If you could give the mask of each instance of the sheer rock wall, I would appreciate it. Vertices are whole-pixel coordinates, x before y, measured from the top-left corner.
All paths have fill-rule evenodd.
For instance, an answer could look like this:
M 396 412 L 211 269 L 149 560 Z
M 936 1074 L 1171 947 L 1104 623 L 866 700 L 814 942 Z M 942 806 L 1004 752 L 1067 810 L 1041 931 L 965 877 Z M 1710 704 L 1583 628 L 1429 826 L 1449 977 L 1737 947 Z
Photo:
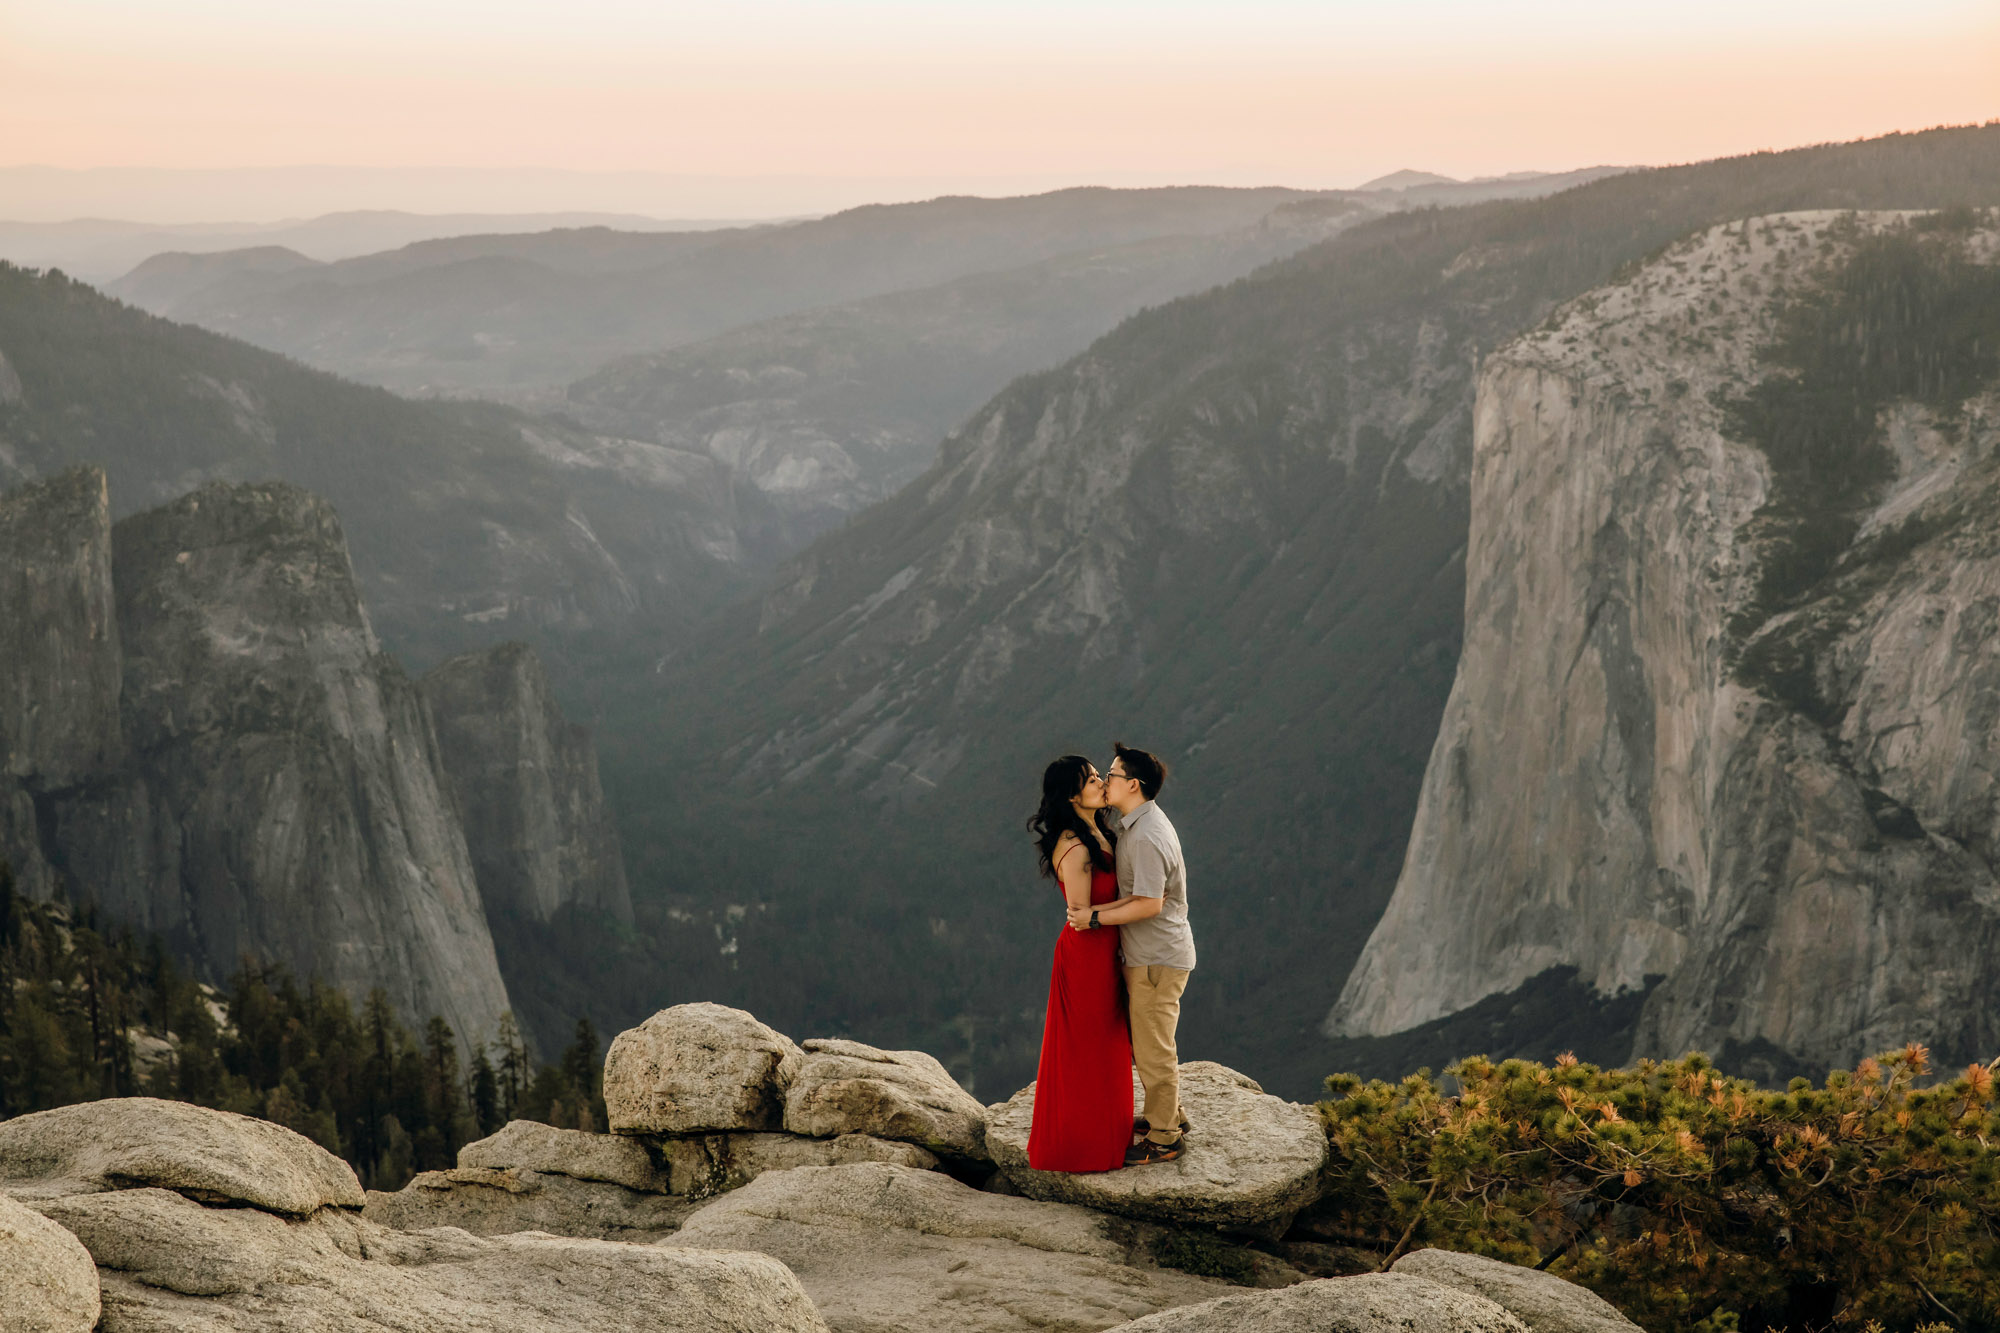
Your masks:
M 1479 383 L 1464 650 L 1395 894 L 1326 1024 L 1334 1035 L 1382 1035 L 1415 1027 L 1567 964 L 1605 993 L 1665 979 L 1647 996 L 1635 1056 L 1708 1049 L 1765 1078 L 1839 1064 L 1912 1039 L 1983 1057 L 2000 1043 L 2000 780 L 2000 527 L 2000 397 L 1990 387 L 1952 413 L 1897 403 L 1878 422 L 1896 470 L 1834 572 L 1774 618 L 1753 610 L 1771 531 L 1756 515 L 1775 483 L 1764 453 L 1726 436 L 1722 401 L 1759 379 L 1781 294 L 1852 241 L 1832 214 L 1799 214 L 1714 229 L 1670 250 L 1626 282 L 1585 296 L 1487 361 Z M 1796 644 L 1807 689 L 1740 667 L 1760 644 Z M 1899 224 L 1896 214 L 1862 215 L 1859 233 Z M 1991 260 L 1994 236 L 1967 241 Z
M 53 889 L 53 871 L 40 844 L 38 806 L 99 772 L 120 751 L 118 630 L 111 581 L 111 527 L 105 476 L 99 469 L 77 468 L 0 496 L 0 626 L 7 646 L 0 653 L 0 858 L 11 863 L 22 892 L 45 899 Z
M 359 997 L 380 986 L 409 1021 L 443 1015 L 464 1040 L 484 1039 L 510 1005 L 486 914 L 486 900 L 553 892 L 629 919 L 629 902 L 587 735 L 564 722 L 530 651 L 509 646 L 440 669 L 438 694 L 459 712 L 485 710 L 483 726 L 512 736 L 507 781 L 474 782 L 475 861 L 425 694 L 380 647 L 358 593 L 340 523 L 327 503 L 286 483 L 214 484 L 112 526 L 103 470 L 81 467 L 0 498 L 0 800 L 0 854 L 27 895 L 95 902 L 114 919 L 159 932 L 198 972 L 220 980 L 247 958 L 280 962 Z M 485 693 L 440 688 L 463 667 L 492 687 Z
M 419 684 L 433 714 L 444 764 L 465 824 L 477 879 L 488 909 L 543 923 L 566 905 L 606 913 L 630 925 L 632 912 L 616 830 L 605 806 L 595 751 L 586 728 L 565 721 L 538 657 L 526 644 L 512 643 L 450 659 L 424 676 Z

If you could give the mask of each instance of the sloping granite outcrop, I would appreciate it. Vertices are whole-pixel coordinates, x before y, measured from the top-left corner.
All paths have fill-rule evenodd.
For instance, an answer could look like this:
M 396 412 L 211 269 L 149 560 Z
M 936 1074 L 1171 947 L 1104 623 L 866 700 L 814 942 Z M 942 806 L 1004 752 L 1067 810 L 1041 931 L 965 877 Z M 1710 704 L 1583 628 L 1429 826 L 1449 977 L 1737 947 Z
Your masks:
M 1362 1333 L 1391 1324 L 1420 1333 L 1633 1333 L 1605 1303 L 1551 1276 L 1467 1256 L 1418 1252 L 1384 1275 L 1314 1281 L 1309 1275 L 1345 1272 L 1309 1241 L 1273 1241 L 1292 1205 L 1240 1222 L 1248 1193 L 1216 1182 L 1219 1163 L 1236 1162 L 1268 1188 L 1309 1111 L 1278 1101 L 1219 1065 L 1188 1065 L 1189 1111 L 1218 1148 L 1201 1172 L 1121 1171 L 1083 1180 L 1103 1192 L 1104 1207 L 1018 1197 L 1040 1174 L 1009 1171 L 984 1179 L 968 1158 L 945 1165 L 919 1145 L 852 1132 L 871 1110 L 816 1137 L 769 1130 L 595 1134 L 519 1120 L 461 1150 L 456 1168 L 423 1173 L 399 1192 L 361 1194 L 346 1164 L 290 1131 L 241 1116 L 143 1098 L 87 1104 L 0 1123 L 0 1188 L 77 1238 L 94 1261 L 106 1332 L 343 1327 L 352 1330 L 673 1330 L 1026 1333 L 1030 1330 L 1327 1328 Z M 657 1016 L 647 1047 L 700 1055 L 654 1072 L 684 1105 L 742 1109 L 746 1086 L 765 1115 L 790 1043 L 743 1011 L 711 1006 Z M 834 1057 L 821 1074 L 874 1070 L 883 1061 L 922 1072 L 925 1062 L 852 1043 L 818 1041 L 802 1052 Z M 990 1141 L 1009 1152 L 1013 1115 L 1032 1112 L 1031 1091 L 993 1113 Z M 1313 1169 L 1326 1149 L 1315 1119 Z M 0 1282 L 21 1267 L 0 1254 Z M 1228 1225 L 1260 1238 L 1218 1235 Z
M 1765 1082 L 1822 1072 L 1916 1039 L 1946 1062 L 1987 1057 L 2000 1042 L 2000 534 L 2000 385 L 1962 376 L 1949 403 L 1910 395 L 1869 401 L 1874 430 L 1849 459 L 1819 425 L 1792 439 L 1814 481 L 1767 450 L 1728 405 L 1805 379 L 1769 354 L 1801 299 L 1819 299 L 1862 245 L 1899 244 L 1899 272 L 1916 272 L 1913 246 L 1956 249 L 1956 264 L 1991 265 L 2000 254 L 2000 232 L 1919 226 L 1903 214 L 1802 213 L 1750 219 L 1690 236 L 1616 284 L 1585 295 L 1486 360 L 1479 381 L 1463 658 L 1426 772 L 1408 854 L 1393 896 L 1326 1023 L 1330 1035 L 1383 1036 L 1419 1026 L 1566 966 L 1602 995 L 1645 992 L 1631 1054 L 1664 1058 L 1698 1048 Z M 1933 330 L 1965 346 L 1923 356 L 1978 358 L 1972 321 Z M 1859 381 L 1803 391 L 1856 394 Z
M 460 1150 L 454 1170 L 424 1172 L 400 1191 L 368 1194 L 369 1216 L 395 1226 L 457 1225 L 483 1235 L 537 1229 L 597 1238 L 650 1239 L 672 1232 L 696 1204 L 772 1173 L 799 1168 L 872 1164 L 919 1172 L 941 1169 L 941 1155 L 977 1179 L 988 1173 L 983 1146 L 984 1108 L 955 1084 L 937 1061 L 921 1052 L 887 1052 L 856 1042 L 814 1038 L 801 1047 L 744 1011 L 709 1002 L 672 1006 L 615 1038 L 607 1055 L 603 1082 L 612 1134 L 594 1134 L 518 1120 Z
M 768 1172 L 808 1166 L 885 1163 L 916 1170 L 936 1169 L 940 1159 L 917 1145 L 848 1132 L 820 1139 L 777 1132 L 706 1133 L 683 1135 L 596 1134 L 515 1120 L 493 1135 L 462 1147 L 455 1169 L 422 1172 L 400 1191 L 369 1191 L 366 1205 L 369 1218 L 406 1229 L 450 1224 L 484 1236 L 532 1230 L 599 1239 L 650 1240 L 672 1233 L 703 1200 L 742 1186 Z
M 621 1185 L 517 1167 L 500 1168 L 461 1166 L 446 1170 L 421 1172 L 399 1191 L 368 1191 L 364 1217 L 403 1231 L 452 1226 L 480 1236 L 541 1232 L 570 1237 L 648 1243 L 672 1234 L 700 1203 L 686 1194 L 637 1190 Z
M 1640 1333 L 1638 1327 L 1595 1293 L 1542 1271 L 1480 1256 L 1436 1249 L 1422 1249 L 1403 1256 L 1388 1270 L 1392 1273 L 1417 1277 L 1482 1296 L 1506 1310 L 1537 1333 Z
M 767 1174 L 701 1208 L 664 1245 L 756 1250 L 782 1260 L 798 1277 L 835 1330 L 951 1329 L 974 1333 L 1028 1333 L 1028 1329 L 1099 1329 L 1165 1308 L 1210 1299 L 1230 1289 L 1222 1283 L 1146 1264 L 1133 1238 L 1115 1236 L 1103 1217 L 1086 1209 L 980 1192 L 943 1175 L 880 1164 L 791 1169 Z
M 88 1333 L 97 1326 L 101 1308 L 97 1273 L 89 1253 L 71 1233 L 0 1192 L 0 1311 L 6 1315 L 5 1327 L 16 1333 Z
M 1028 1167 L 1027 1142 L 1033 1118 L 1034 1084 L 987 1112 L 986 1142 L 998 1167 L 1022 1194 L 1163 1222 L 1205 1225 L 1256 1233 L 1281 1234 L 1296 1213 L 1319 1197 L 1320 1176 L 1328 1154 L 1325 1129 L 1316 1110 L 1268 1095 L 1250 1078 L 1213 1062 L 1191 1062 L 1181 1065 L 1182 1106 L 1195 1127 L 1184 1139 L 1185 1152 L 1173 1161 L 1091 1175 L 1035 1171 Z M 1135 1105 L 1142 1095 L 1135 1076 Z
M 200 972 L 221 977 L 247 957 L 278 961 L 360 997 L 380 986 L 410 1021 L 442 1014 L 466 1042 L 485 1039 L 509 1006 L 461 824 L 442 782 L 442 762 L 422 696 L 376 639 L 357 592 L 339 522 L 322 500 L 283 484 L 214 484 L 111 528 L 109 592 L 115 597 L 120 716 L 63 762 L 92 767 L 37 808 L 40 839 L 76 893 L 134 926 L 157 931 Z M 101 493 L 80 518 L 87 535 L 101 511 Z
M 18 890 L 37 900 L 48 900 L 56 889 L 56 872 L 43 845 L 37 810 L 54 796 L 104 772 L 120 755 L 120 654 L 112 575 L 111 523 L 105 475 L 100 468 L 75 468 L 0 496 L 0 620 L 6 646 L 0 649 L 0 858 L 12 866 Z
M 742 1010 L 702 1001 L 666 1008 L 614 1039 L 605 1059 L 604 1086 L 610 1126 L 615 1133 L 677 1136 L 733 1134 L 745 1139 L 780 1129 L 803 1140 L 829 1140 L 847 1136 L 902 1142 L 934 1155 L 984 1162 L 984 1107 L 962 1089 L 935 1058 L 921 1051 L 888 1051 L 845 1039 L 814 1038 L 799 1045 Z
M 564 719 L 539 658 L 527 644 L 514 642 L 452 658 L 427 673 L 419 683 L 434 720 L 443 763 L 464 824 L 477 881 L 488 912 L 503 912 L 525 921 L 545 922 L 566 906 L 607 914 L 629 926 L 632 912 L 619 843 L 601 789 L 596 754 L 587 729 Z
M 860 1134 L 917 1144 L 933 1153 L 967 1159 L 984 1158 L 984 1107 L 961 1088 L 936 1058 L 919 1051 L 885 1051 L 854 1040 L 816 1038 L 806 1040 L 785 1092 L 784 1129 L 794 1134 L 813 1136 Z
M 566 1176 L 577 1180 L 613 1184 L 639 1192 L 666 1193 L 672 1192 L 670 1168 L 662 1161 L 657 1149 L 633 1137 L 557 1128 L 533 1121 L 513 1120 L 494 1134 L 460 1148 L 457 1161 L 461 1168 L 524 1169 Z
M 1284 1333 L 1307 1329 L 1360 1333 L 1395 1327 L 1413 1333 L 1641 1333 L 1637 1327 L 1590 1290 L 1537 1270 L 1472 1255 L 1425 1248 L 1402 1257 L 1385 1273 L 1307 1282 L 1282 1291 L 1232 1295 L 1119 1325 L 1118 1333 Z
M 803 1054 L 796 1044 L 744 1011 L 708 1002 L 671 1006 L 615 1037 L 606 1054 L 602 1083 L 610 1129 L 620 1133 L 665 1134 L 773 1130 L 782 1127 L 784 1089 Z
M 1393 1328 L 1403 1333 L 1529 1333 L 1529 1328 L 1496 1303 L 1477 1294 L 1416 1277 L 1390 1273 L 1313 1281 L 1279 1291 L 1231 1295 L 1145 1317 L 1117 1327 L 1121 1333 L 1299 1333 L 1303 1330 L 1326 1330 L 1330 1333 L 1372 1333 Z
M 139 1098 L 19 1118 L 0 1126 L 0 1183 L 32 1188 L 0 1211 L 0 1230 L 18 1230 L 12 1210 L 24 1205 L 77 1240 L 96 1267 L 90 1297 L 101 1300 L 101 1333 L 235 1332 L 335 1328 L 364 1333 L 466 1333 L 493 1329 L 532 1329 L 547 1333 L 599 1333 L 611 1327 L 661 1333 L 812 1333 L 827 1327 L 792 1274 L 769 1256 L 525 1234 L 482 1238 L 451 1227 L 401 1232 L 360 1216 L 358 1187 L 344 1165 L 290 1130 L 215 1111 Z M 69 1273 L 55 1297 L 76 1305 L 81 1274 Z M 0 1280 L 17 1282 L 15 1251 L 0 1252 Z M 106 1130 L 109 1143 L 97 1143 L 91 1128 Z
M 262 1119 L 177 1102 L 145 1097 L 108 1099 L 49 1110 L 0 1122 L 0 1186 L 20 1200 L 41 1200 L 144 1186 L 164 1188 L 206 1203 L 249 1205 L 281 1216 L 308 1217 L 325 1208 L 359 1208 L 363 1202 L 362 1188 L 348 1164 L 301 1135 Z

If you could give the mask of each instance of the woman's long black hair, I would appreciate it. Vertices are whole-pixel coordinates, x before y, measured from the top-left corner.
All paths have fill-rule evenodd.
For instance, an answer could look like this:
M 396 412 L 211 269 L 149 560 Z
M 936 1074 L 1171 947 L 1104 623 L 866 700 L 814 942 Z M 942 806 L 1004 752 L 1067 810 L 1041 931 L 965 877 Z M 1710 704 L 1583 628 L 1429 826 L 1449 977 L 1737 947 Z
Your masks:
M 1053 858 L 1056 845 L 1064 831 L 1073 833 L 1084 845 L 1097 868 L 1108 871 L 1114 870 L 1114 860 L 1100 846 L 1089 822 L 1079 816 L 1072 803 L 1089 777 L 1092 763 L 1081 755 L 1065 755 L 1050 763 L 1044 771 L 1040 807 L 1027 822 L 1027 828 L 1036 835 L 1041 875 L 1055 878 Z M 1097 831 L 1115 846 L 1115 832 L 1100 818 Z

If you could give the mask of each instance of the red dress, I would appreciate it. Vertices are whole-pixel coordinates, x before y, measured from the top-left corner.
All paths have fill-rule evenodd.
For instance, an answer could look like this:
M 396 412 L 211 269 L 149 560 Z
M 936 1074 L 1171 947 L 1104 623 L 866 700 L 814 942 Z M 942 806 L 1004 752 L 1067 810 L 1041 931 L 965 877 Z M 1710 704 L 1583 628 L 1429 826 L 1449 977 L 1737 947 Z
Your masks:
M 1031 1169 L 1074 1173 L 1101 1172 L 1121 1168 L 1130 1139 L 1133 1113 L 1131 1049 L 1123 980 L 1117 961 L 1119 932 L 1106 926 L 1080 931 L 1065 926 L 1056 942 L 1027 1153 Z M 1111 901 L 1118 895 L 1115 874 L 1093 868 L 1090 900 L 1094 905 Z

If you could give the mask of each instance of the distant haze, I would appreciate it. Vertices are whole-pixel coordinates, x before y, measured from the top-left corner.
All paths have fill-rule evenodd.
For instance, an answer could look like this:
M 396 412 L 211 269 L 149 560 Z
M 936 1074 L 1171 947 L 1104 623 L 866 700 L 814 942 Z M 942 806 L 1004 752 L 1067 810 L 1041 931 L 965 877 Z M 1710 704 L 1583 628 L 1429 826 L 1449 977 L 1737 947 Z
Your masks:
M 1415 0 L 1395 5 L 1344 0 L 968 0 L 950 6 L 903 0 L 698 0 L 655 6 L 624 0 L 184 0 L 170 7 L 138 0 L 0 0 L 0 164 L 65 170 L 0 175 L 0 218 L 25 221 L 104 215 L 150 222 L 263 222 L 356 208 L 444 212 L 616 211 L 674 218 L 783 216 L 949 193 L 1019 194 L 1079 183 L 1349 186 L 1405 168 L 1461 177 L 1616 162 L 1664 163 L 2000 116 L 2000 11 L 1988 0 L 1771 0 L 1642 8 L 1553 0 Z

